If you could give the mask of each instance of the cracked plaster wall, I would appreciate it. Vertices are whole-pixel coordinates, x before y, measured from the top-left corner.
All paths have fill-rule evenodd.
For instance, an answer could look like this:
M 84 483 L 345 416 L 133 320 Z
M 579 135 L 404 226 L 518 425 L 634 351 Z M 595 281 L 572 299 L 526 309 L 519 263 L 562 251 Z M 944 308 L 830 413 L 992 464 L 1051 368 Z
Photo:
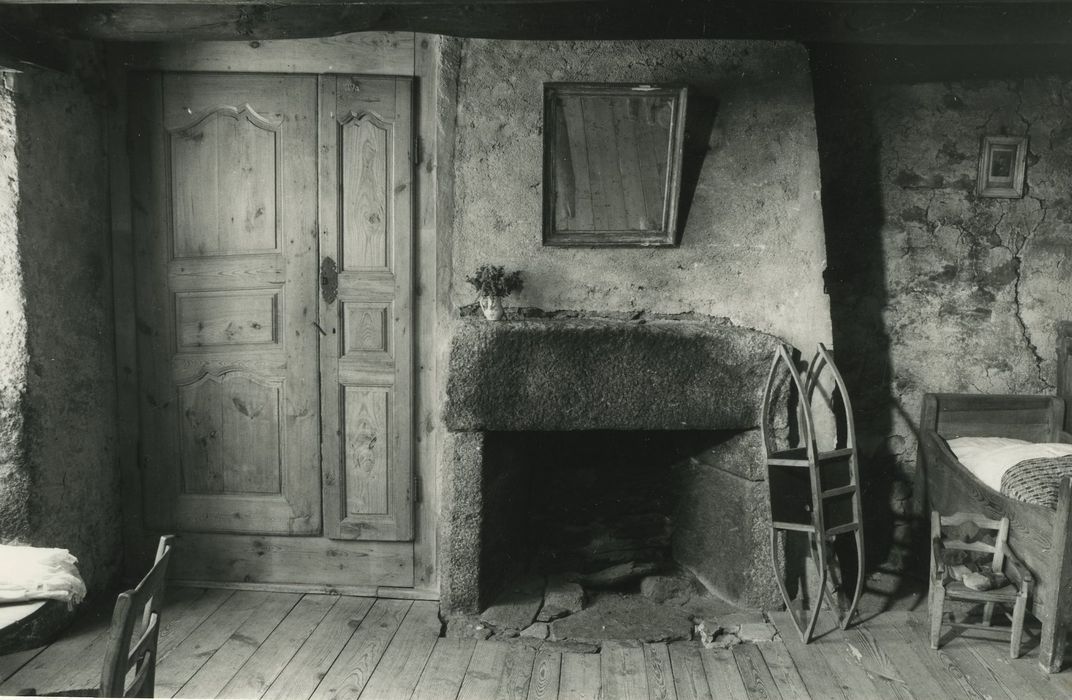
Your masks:
M 894 86 L 876 94 L 875 112 L 882 136 L 881 169 L 887 215 L 883 230 L 889 299 L 885 314 L 895 372 L 894 396 L 911 418 L 917 418 L 921 391 L 970 391 L 984 393 L 1028 393 L 1053 391 L 1055 376 L 1055 321 L 1071 318 L 1072 269 L 1064 268 L 1072 243 L 1072 123 L 1068 120 L 1072 83 L 1059 79 L 1041 79 Z M 1022 199 L 980 198 L 975 192 L 980 137 L 985 134 L 1027 135 L 1030 140 L 1025 195 Z
M 849 385 L 857 416 L 871 561 L 911 566 L 914 481 L 916 474 L 916 435 L 922 396 L 924 392 L 1053 393 L 1055 382 L 1055 322 L 1072 318 L 1072 270 L 1067 263 L 1072 247 L 1072 80 L 1054 77 L 937 80 L 925 77 L 882 79 L 881 68 L 863 80 L 849 80 L 822 57 L 813 63 L 831 280 L 831 310 L 836 357 Z M 1021 199 L 981 198 L 975 190 L 981 136 L 1003 134 L 1030 137 L 1025 196 Z M 978 71 L 978 66 L 957 54 L 948 62 L 959 72 Z M 930 62 L 928 70 L 933 77 L 941 63 Z
M 791 42 L 691 41 L 552 42 L 467 40 L 462 43 L 455 144 L 455 206 L 452 283 L 454 307 L 472 303 L 473 291 L 464 278 L 484 262 L 523 270 L 527 288 L 509 303 L 543 308 L 606 312 L 693 313 L 722 318 L 787 339 L 810 353 L 817 341 L 829 339 L 829 305 L 821 287 L 824 255 L 818 160 L 810 74 L 805 48 Z M 542 116 L 544 81 L 680 83 L 689 86 L 689 110 L 698 114 L 704 105 L 715 105 L 713 123 L 697 142 L 708 145 L 679 247 L 672 249 L 590 249 L 541 246 Z

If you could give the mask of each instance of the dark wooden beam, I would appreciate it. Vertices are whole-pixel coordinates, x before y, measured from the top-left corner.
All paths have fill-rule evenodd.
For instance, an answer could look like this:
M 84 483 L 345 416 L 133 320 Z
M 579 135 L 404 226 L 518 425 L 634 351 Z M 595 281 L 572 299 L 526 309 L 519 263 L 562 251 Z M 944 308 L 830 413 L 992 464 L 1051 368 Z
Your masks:
M 406 5 L 452 5 L 466 7 L 504 5 L 524 5 L 560 3 L 564 0 L 272 0 L 272 6 L 307 5 L 340 5 L 382 7 Z M 860 7 L 875 5 L 882 6 L 919 7 L 923 5 L 971 7 L 993 6 L 998 5 L 1013 8 L 1035 5 L 1051 4 L 1062 0 L 822 0 L 822 4 Z M 46 6 L 81 5 L 99 5 L 103 4 L 136 6 L 141 5 L 249 5 L 266 4 L 264 0 L 3 0 L 3 4 Z M 787 4 L 814 5 L 818 0 L 781 0 Z M 708 4 L 744 4 L 734 0 L 707 0 Z M 625 8 L 633 4 L 635 0 L 615 0 L 618 6 Z M 567 0 L 572 4 L 602 2 L 606 0 Z M 759 4 L 765 0 L 756 0 Z
M 221 5 L 225 6 L 265 4 L 265 0 L 3 0 L 3 4 L 45 6 L 86 5 L 99 5 L 104 4 L 134 6 L 145 5 L 194 5 L 198 6 L 211 5 Z M 405 5 L 428 5 L 430 0 L 274 0 L 270 3 L 275 6 L 344 5 L 379 7 Z M 471 6 L 494 5 L 524 5 L 560 2 L 562 0 L 439 0 L 439 4 L 453 4 Z M 601 0 L 569 0 L 573 3 L 598 2 Z M 1004 0 L 1019 2 L 1041 2 L 1047 0 Z M 904 2 L 912 0 L 882 0 L 888 2 Z M 619 0 L 623 4 L 628 4 L 632 0 Z
M 18 23 L 0 21 L 0 68 L 14 70 L 23 70 L 29 67 L 39 67 L 64 72 L 70 69 L 69 53 L 65 41 L 35 28 Z
M 476 38 L 523 39 L 638 39 L 717 38 L 791 39 L 811 42 L 916 45 L 975 45 L 1072 44 L 1072 3 L 1023 0 L 955 2 L 903 2 L 896 0 L 821 1 L 685 0 L 510 0 L 461 3 L 444 2 L 420 3 L 404 0 L 351 4 L 154 4 L 0 5 L 0 23 L 26 20 L 25 13 L 32 12 L 37 29 L 72 38 L 127 41 L 253 40 L 327 36 L 360 31 L 415 31 Z

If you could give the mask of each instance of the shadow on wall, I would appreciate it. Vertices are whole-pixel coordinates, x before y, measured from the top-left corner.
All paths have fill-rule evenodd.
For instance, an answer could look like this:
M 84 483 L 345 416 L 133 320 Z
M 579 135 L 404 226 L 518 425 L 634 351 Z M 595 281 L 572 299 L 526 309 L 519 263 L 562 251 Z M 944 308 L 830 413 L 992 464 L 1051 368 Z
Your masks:
M 107 106 L 99 75 L 103 75 L 99 53 L 78 49 L 79 75 L 32 69 L 18 75 L 14 83 L 18 196 L 18 252 L 25 306 L 26 384 L 22 415 L 22 478 L 27 479 L 28 521 L 19 538 L 36 546 L 63 547 L 79 558 L 79 569 L 91 592 L 107 589 L 118 575 L 121 558 L 119 482 L 116 458 L 116 395 L 108 182 L 105 143 Z
M 895 482 L 909 482 L 885 438 L 891 431 L 893 400 L 890 389 L 892 374 L 889 338 L 882 314 L 887 301 L 887 285 L 882 236 L 883 215 L 880 167 L 880 137 L 875 132 L 867 85 L 849 73 L 837 52 L 823 47 L 811 47 L 811 56 L 827 256 L 825 284 L 830 301 L 833 348 L 853 404 L 861 472 L 867 567 L 871 575 L 891 564 L 895 572 L 912 566 L 902 558 L 914 539 L 911 535 L 911 517 L 906 498 L 894 502 Z M 900 597 L 910 585 L 898 580 L 893 589 L 883 588 L 891 598 Z M 855 553 L 838 551 L 841 561 L 855 561 Z
M 924 390 L 1033 393 L 1047 390 L 1048 359 L 1037 347 L 1049 322 L 1067 317 L 1067 295 L 1052 271 L 1069 211 L 1063 194 L 1069 148 L 1061 141 L 1064 80 L 1046 81 L 1042 77 L 1068 73 L 1072 47 L 1038 46 L 980 47 L 855 47 L 810 45 L 827 250 L 826 285 L 830 300 L 835 358 L 847 381 L 855 410 L 863 486 L 869 570 L 896 576 L 883 587 L 891 599 L 922 585 L 925 562 L 922 523 L 917 517 L 924 498 L 914 460 L 919 399 Z M 1032 139 L 1027 196 L 1022 200 L 979 200 L 974 191 L 977 139 L 985 130 L 1050 136 Z M 1039 229 L 1028 257 L 1021 255 L 1027 230 Z M 1016 251 L 1003 268 L 1002 250 Z M 1034 277 L 1020 275 L 1025 259 Z M 917 160 L 905 165 L 898 159 L 906 153 Z M 937 204 L 933 212 L 923 206 L 931 196 Z M 1000 376 L 991 382 L 990 367 Z
M 710 148 L 710 141 L 719 107 L 718 99 L 713 96 L 698 93 L 695 89 L 689 93 L 685 119 L 685 130 L 682 148 L 682 169 L 679 202 L 679 214 L 677 240 L 680 240 L 682 233 L 685 229 L 706 156 Z

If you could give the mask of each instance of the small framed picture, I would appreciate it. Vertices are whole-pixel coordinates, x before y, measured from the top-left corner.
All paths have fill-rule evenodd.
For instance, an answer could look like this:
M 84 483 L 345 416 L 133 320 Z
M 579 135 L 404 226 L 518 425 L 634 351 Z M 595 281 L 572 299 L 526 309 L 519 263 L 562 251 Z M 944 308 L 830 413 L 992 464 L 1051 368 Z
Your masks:
M 1028 137 L 984 136 L 982 140 L 977 183 L 977 192 L 980 197 L 1022 198 L 1025 178 L 1025 168 L 1028 143 Z

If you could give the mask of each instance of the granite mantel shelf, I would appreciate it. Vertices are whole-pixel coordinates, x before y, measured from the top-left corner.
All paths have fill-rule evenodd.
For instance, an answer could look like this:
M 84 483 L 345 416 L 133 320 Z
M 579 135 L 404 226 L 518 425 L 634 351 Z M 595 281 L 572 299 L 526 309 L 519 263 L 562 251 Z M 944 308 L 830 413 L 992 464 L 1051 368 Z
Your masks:
M 454 325 L 450 349 L 445 425 L 452 431 L 567 430 L 636 430 L 745 429 L 758 426 L 762 393 L 771 357 L 778 341 L 774 336 L 725 323 L 690 320 L 648 320 L 644 322 L 587 318 L 579 319 L 535 319 L 492 322 L 464 318 Z

